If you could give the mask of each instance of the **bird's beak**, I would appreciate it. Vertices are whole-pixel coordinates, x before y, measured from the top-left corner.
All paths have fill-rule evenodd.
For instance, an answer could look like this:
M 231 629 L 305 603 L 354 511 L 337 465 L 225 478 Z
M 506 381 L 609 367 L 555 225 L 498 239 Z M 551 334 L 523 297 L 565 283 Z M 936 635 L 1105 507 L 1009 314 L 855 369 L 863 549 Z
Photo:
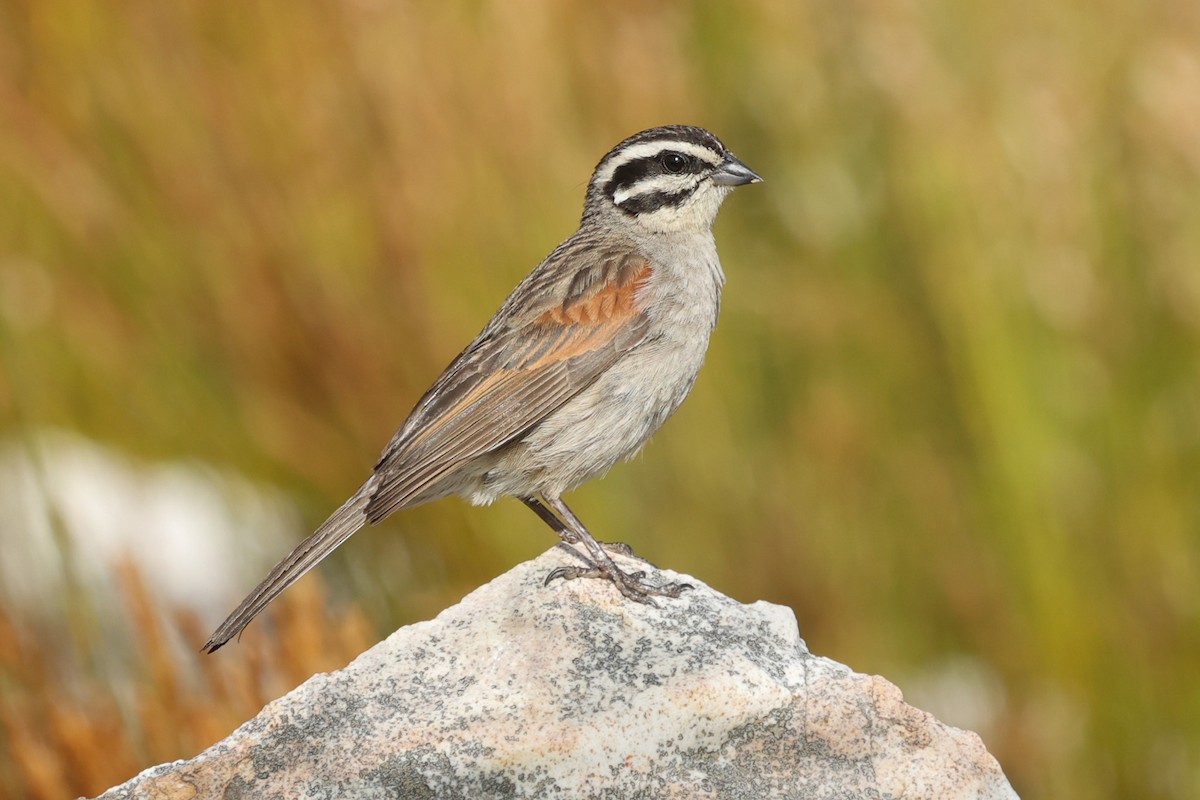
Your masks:
M 723 162 L 712 176 L 712 180 L 716 185 L 731 186 L 737 186 L 754 183 L 762 182 L 763 178 L 731 154 L 728 154 Z

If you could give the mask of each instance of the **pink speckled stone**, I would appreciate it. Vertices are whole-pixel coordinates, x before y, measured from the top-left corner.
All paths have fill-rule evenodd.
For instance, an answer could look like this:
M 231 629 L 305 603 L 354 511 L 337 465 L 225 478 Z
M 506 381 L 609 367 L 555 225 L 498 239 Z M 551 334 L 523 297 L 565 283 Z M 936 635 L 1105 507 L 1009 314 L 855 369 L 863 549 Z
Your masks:
M 318 675 L 271 704 L 230 736 L 189 761 L 160 765 L 105 793 L 104 798 L 632 798 L 1016 798 L 1005 776 L 976 735 L 950 727 L 906 704 L 894 685 L 808 653 L 790 609 L 766 603 L 740 604 L 687 576 L 649 569 L 653 580 L 690 582 L 697 587 L 677 599 L 661 599 L 656 608 L 625 601 L 608 583 L 588 579 L 541 586 L 548 571 L 569 561 L 562 551 L 554 549 L 490 582 L 432 620 L 404 627 L 339 671 Z M 237 657 L 236 647 L 217 657 Z

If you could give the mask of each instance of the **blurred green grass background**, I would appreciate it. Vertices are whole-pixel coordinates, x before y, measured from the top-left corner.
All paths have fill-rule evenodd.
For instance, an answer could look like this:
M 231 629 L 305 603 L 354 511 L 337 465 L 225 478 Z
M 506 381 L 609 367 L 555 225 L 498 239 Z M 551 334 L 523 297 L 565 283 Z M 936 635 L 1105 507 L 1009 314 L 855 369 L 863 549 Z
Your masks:
M 362 481 L 386 440 L 436 374 L 478 330 L 516 281 L 576 225 L 590 167 L 620 138 L 650 125 L 683 122 L 708 126 L 768 182 L 734 194 L 715 227 L 730 285 L 708 362 L 690 400 L 637 461 L 574 493 L 571 503 L 594 531 L 739 598 L 791 605 L 812 650 L 896 681 L 914 702 L 979 732 L 1023 797 L 1194 798 L 1200 787 L 1200 5 L 1166 0 L 957 3 L 948 0 L 556 3 L 268 2 L 0 0 L 0 437 L 30 446 L 44 430 L 69 430 L 146 462 L 186 458 L 286 490 L 304 515 L 296 542 Z M 190 756 L 253 712 L 267 691 L 172 750 L 144 731 L 126 760 L 90 771 L 34 723 L 56 701 L 109 710 L 108 737 L 121 737 L 131 714 L 96 667 L 113 643 L 85 632 L 107 600 L 80 595 L 65 553 L 62 606 L 2 609 L 13 636 L 43 667 L 0 661 L 0 792 L 39 797 L 29 759 L 62 760 L 70 792 L 96 793 L 158 759 Z M 360 604 L 379 634 L 434 613 L 553 540 L 546 528 L 515 501 L 480 510 L 446 501 L 404 513 L 355 539 L 318 571 L 342 609 Z M 236 660 L 274 629 L 260 623 L 219 659 Z M 171 674 L 134 659 L 127 672 L 143 685 Z M 6 559 L 22 559 L 21 530 L 0 530 Z M 212 669 L 186 648 L 171 656 L 175 670 Z M 183 624 L 196 647 L 220 617 Z M 159 686 L 160 728 L 171 728 L 169 692 Z M 288 548 L 254 555 L 255 575 Z M 315 612 L 292 629 L 331 624 Z M 14 746 L 22 736 L 42 736 L 40 749 Z

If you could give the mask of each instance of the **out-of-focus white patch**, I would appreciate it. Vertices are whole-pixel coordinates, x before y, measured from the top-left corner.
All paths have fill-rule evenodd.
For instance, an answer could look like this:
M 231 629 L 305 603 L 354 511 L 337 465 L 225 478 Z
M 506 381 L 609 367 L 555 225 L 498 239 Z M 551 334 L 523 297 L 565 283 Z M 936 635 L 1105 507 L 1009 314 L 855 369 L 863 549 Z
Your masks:
M 0 442 L 0 601 L 20 607 L 59 609 L 67 581 L 77 581 L 93 597 L 120 596 L 114 584 L 115 568 L 124 558 L 134 561 L 153 593 L 179 607 L 187 607 L 210 615 L 225 612 L 231 600 L 253 587 L 265 567 L 285 552 L 301 526 L 298 512 L 283 492 L 252 482 L 230 471 L 212 468 L 196 461 L 142 462 L 77 435 L 55 430 Z
M 907 703 L 932 714 L 940 720 L 950 725 L 979 733 L 986 740 L 1006 702 L 1002 683 L 991 667 L 981 660 L 965 655 L 959 655 L 945 659 L 912 678 L 899 681 Z

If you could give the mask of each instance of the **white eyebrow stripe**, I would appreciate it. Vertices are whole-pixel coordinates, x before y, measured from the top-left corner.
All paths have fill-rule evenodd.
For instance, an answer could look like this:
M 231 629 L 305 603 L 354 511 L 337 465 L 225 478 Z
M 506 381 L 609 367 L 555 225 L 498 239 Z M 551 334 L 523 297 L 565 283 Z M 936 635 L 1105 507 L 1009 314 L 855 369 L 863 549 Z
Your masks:
M 610 163 L 596 173 L 593 183 L 597 185 L 606 185 L 618 168 L 631 162 L 667 151 L 673 151 L 693 156 L 706 163 L 716 167 L 720 162 L 720 155 L 709 147 L 689 142 L 665 139 L 634 145 L 614 155 Z
M 676 194 L 693 188 L 699 184 L 700 176 L 693 174 L 674 175 L 670 174 L 663 174 L 642 179 L 631 186 L 620 189 L 613 196 L 613 202 L 618 205 L 635 196 L 656 192 L 663 192 L 669 194 Z

